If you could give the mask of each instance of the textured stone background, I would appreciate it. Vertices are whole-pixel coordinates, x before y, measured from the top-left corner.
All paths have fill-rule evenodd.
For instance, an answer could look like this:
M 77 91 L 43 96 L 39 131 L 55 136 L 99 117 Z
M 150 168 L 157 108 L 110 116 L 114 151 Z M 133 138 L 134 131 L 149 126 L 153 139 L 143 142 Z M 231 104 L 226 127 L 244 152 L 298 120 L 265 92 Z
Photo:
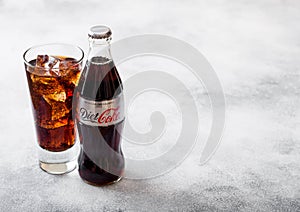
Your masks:
M 0 24 L 1 32 L 0 47 L 1 68 L 0 87 L 1 100 L 0 127 L 1 136 L 0 161 L 0 211 L 255 211 L 300 211 L 300 97 L 299 70 L 300 64 L 300 2 L 292 0 L 258 0 L 166 1 L 108 1 L 88 0 L 84 1 L 58 0 L 46 1 L 30 0 L 26 1 L 0 0 Z M 113 30 L 115 40 L 136 34 L 155 33 L 169 35 L 186 41 L 200 50 L 210 62 L 216 71 L 223 85 L 227 103 L 226 130 L 219 148 L 213 158 L 204 166 L 199 165 L 201 138 L 187 159 L 178 167 L 163 176 L 148 180 L 135 181 L 126 179 L 117 184 L 101 188 L 89 186 L 81 181 L 76 171 L 64 176 L 52 176 L 41 171 L 37 165 L 29 100 L 22 60 L 22 53 L 30 46 L 42 43 L 57 42 L 66 42 L 76 44 L 87 50 L 86 34 L 88 27 L 100 23 L 108 24 Z M 210 110 L 206 100 L 205 92 L 198 92 L 196 83 L 194 92 L 198 93 L 202 122 L 209 121 Z M 209 126 L 201 126 L 205 130 Z

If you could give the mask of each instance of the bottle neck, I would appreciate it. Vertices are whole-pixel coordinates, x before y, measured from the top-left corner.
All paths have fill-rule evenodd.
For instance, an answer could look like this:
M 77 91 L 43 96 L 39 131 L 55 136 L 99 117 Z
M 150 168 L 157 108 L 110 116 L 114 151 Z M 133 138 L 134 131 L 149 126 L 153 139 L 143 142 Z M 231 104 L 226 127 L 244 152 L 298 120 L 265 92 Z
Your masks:
M 89 46 L 88 61 L 92 61 L 92 58 L 102 58 L 109 61 L 110 60 L 112 60 L 112 58 L 110 50 L 110 39 L 99 39 L 89 38 Z

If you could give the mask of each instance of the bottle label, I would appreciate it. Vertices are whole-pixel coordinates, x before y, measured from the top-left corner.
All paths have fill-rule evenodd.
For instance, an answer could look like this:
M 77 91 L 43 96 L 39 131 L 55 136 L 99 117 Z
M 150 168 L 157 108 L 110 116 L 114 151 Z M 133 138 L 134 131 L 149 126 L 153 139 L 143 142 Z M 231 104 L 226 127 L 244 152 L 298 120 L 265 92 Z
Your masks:
M 84 124 L 92 126 L 107 126 L 116 124 L 122 121 L 123 121 L 124 117 L 123 95 L 122 94 L 111 100 L 101 101 L 93 101 L 82 98 L 84 97 L 79 97 L 79 108 L 78 106 L 79 112 L 79 121 L 83 123 Z

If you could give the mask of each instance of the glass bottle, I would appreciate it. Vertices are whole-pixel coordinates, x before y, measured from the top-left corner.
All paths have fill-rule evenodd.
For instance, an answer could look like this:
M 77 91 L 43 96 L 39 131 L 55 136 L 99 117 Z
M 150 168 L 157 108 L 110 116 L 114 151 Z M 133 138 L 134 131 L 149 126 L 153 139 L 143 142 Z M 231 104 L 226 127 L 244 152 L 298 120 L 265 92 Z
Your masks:
M 121 147 L 121 134 L 123 129 L 124 119 L 124 110 L 123 89 L 122 82 L 113 61 L 110 51 L 111 31 L 108 27 L 99 25 L 90 28 L 88 35 L 89 39 L 89 51 L 87 60 L 77 88 L 77 106 L 76 115 L 77 125 L 81 147 L 80 155 L 78 159 L 79 173 L 81 178 L 87 183 L 95 185 L 103 185 L 113 183 L 120 180 L 124 171 L 124 159 Z

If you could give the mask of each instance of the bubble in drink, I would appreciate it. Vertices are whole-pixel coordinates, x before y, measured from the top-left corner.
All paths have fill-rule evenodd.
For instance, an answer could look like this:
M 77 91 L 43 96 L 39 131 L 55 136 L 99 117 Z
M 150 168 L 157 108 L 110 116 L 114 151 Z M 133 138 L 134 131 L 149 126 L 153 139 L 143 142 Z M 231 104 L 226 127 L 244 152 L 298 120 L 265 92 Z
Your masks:
M 75 140 L 74 123 L 72 119 L 72 101 L 74 89 L 78 82 L 80 75 L 80 66 L 75 59 L 61 56 L 38 55 L 36 59 L 31 61 L 30 63 L 34 68 L 27 66 L 26 69 L 27 78 L 33 105 L 34 120 L 36 123 L 36 129 L 39 145 L 46 150 L 55 152 L 67 150 L 74 145 Z

